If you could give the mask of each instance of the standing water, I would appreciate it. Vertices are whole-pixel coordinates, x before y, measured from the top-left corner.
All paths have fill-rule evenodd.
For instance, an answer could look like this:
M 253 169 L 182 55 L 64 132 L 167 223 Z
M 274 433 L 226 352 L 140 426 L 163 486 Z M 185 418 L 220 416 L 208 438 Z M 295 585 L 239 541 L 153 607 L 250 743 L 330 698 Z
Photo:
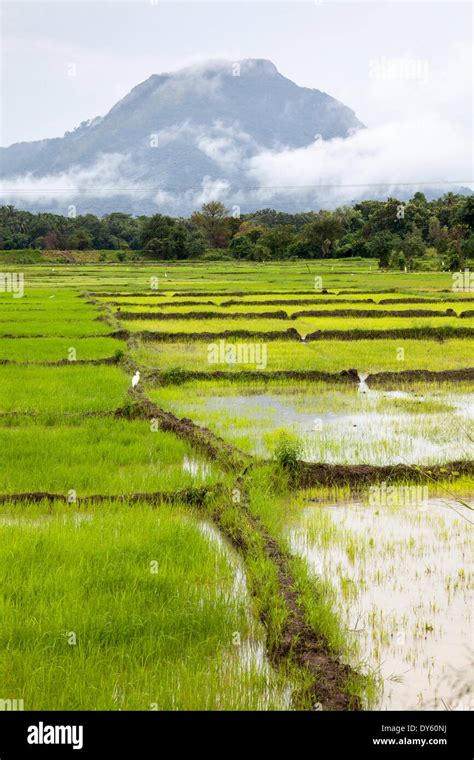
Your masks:
M 350 638 L 352 665 L 375 673 L 380 683 L 378 698 L 369 707 L 376 709 L 473 709 L 473 641 L 472 610 L 469 581 L 472 570 L 470 511 L 456 501 L 432 499 L 418 506 L 369 506 L 359 503 L 328 506 L 312 506 L 303 510 L 297 524 L 289 529 L 291 550 L 306 558 L 312 571 L 331 584 L 335 593 L 334 606 Z

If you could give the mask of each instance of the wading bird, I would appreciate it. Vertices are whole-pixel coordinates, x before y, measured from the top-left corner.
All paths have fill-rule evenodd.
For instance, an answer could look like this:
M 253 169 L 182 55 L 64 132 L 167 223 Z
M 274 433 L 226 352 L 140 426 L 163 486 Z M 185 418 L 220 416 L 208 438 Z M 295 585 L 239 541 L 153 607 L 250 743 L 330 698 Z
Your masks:
M 132 388 L 135 388 L 138 384 L 140 377 L 140 372 L 137 370 L 132 379 Z

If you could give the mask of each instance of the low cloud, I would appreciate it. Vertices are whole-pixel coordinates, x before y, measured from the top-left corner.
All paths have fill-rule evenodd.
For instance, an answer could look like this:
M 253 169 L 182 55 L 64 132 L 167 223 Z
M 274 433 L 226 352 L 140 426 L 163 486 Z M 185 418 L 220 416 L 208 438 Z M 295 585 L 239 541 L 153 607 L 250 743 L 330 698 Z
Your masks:
M 228 62 L 219 60 L 201 62 L 179 70 L 161 75 L 156 93 L 162 103 L 168 98 L 174 103 L 181 101 L 184 102 L 190 95 L 211 98 L 218 94 L 222 86 L 222 75 L 228 72 Z M 162 77 L 166 77 L 165 82 Z
M 375 195 L 395 188 L 403 190 L 446 187 L 446 193 L 450 188 L 450 183 L 467 184 L 471 178 L 471 146 L 466 133 L 432 115 L 413 121 L 395 122 L 381 126 L 359 130 L 345 139 L 319 140 L 304 148 L 263 151 L 249 160 L 246 173 L 253 183 L 271 196 L 283 193 L 293 196 L 325 195 L 335 201 L 345 202 Z
M 79 194 L 85 194 L 95 197 L 133 196 L 142 197 L 147 196 L 147 190 L 137 182 L 130 178 L 131 161 L 128 155 L 115 153 L 101 155 L 95 163 L 86 167 L 74 166 L 67 170 L 38 177 L 30 173 L 0 180 L 0 196 L 3 202 L 9 202 L 14 203 L 19 200 L 34 202 L 47 206 L 63 201 L 73 200 Z
M 75 166 L 66 171 L 39 177 L 28 174 L 0 180 L 0 192 L 3 202 L 36 204 L 46 208 L 66 204 L 76 198 L 130 198 L 136 210 L 143 199 L 154 203 L 160 212 L 184 214 L 211 200 L 221 200 L 228 205 L 238 205 L 248 209 L 274 204 L 281 208 L 286 203 L 291 210 L 332 206 L 371 197 L 385 197 L 392 194 L 401 197 L 432 188 L 444 193 L 460 185 L 469 185 L 471 178 L 471 147 L 468 131 L 453 121 L 449 122 L 432 113 L 423 117 L 389 123 L 352 132 L 347 138 L 319 139 L 302 148 L 279 147 L 272 150 L 263 149 L 235 124 L 229 125 L 219 121 L 208 127 L 187 121 L 158 133 L 161 147 L 177 141 L 193 144 L 216 168 L 186 190 L 177 192 L 170 182 L 138 181 L 136 171 L 143 166 L 132 155 L 115 153 L 103 154 L 93 165 L 86 167 Z
M 196 206 L 213 201 L 222 200 L 227 197 L 231 189 L 230 183 L 224 179 L 214 179 L 210 177 L 205 177 L 203 181 L 201 190 L 194 194 L 194 202 Z
M 227 126 L 220 121 L 214 123 L 213 127 L 209 130 L 204 129 L 198 136 L 196 140 L 197 147 L 209 158 L 215 162 L 218 166 L 232 171 L 241 167 L 242 163 L 251 153 L 257 151 L 258 147 L 249 134 L 241 130 L 235 126 Z

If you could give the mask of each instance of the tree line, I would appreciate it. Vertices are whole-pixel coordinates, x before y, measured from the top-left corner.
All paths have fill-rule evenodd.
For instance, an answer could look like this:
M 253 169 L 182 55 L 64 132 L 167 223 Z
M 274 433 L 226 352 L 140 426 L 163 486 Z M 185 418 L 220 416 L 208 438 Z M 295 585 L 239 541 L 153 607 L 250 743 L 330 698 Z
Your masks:
M 49 213 L 33 213 L 10 206 L 0 207 L 0 250 L 115 250 L 126 257 L 128 252 L 137 252 L 136 258 L 167 260 L 200 259 L 208 260 L 237 259 L 256 261 L 360 257 L 377 259 L 382 267 L 399 268 L 413 268 L 425 259 L 436 260 L 441 269 L 460 269 L 470 259 L 474 259 L 474 197 L 449 193 L 438 199 L 428 201 L 422 192 L 416 192 L 411 200 L 404 202 L 392 197 L 384 201 L 368 200 L 335 209 L 293 214 L 269 209 L 241 215 L 231 214 L 222 202 L 214 201 L 205 204 L 188 218 L 176 218 L 160 214 L 147 217 L 118 212 L 99 217 L 89 214 L 70 217 Z

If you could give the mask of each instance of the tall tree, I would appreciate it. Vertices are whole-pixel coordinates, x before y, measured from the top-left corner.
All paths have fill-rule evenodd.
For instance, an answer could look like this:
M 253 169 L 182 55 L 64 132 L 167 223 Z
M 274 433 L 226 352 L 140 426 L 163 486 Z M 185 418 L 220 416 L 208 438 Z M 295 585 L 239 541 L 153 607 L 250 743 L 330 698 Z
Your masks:
M 210 246 L 216 248 L 225 248 L 229 241 L 231 230 L 228 217 L 229 211 L 224 204 L 218 201 L 212 201 L 203 205 L 200 212 L 195 212 L 191 217 L 191 222 L 197 226 L 202 232 L 208 241 Z

